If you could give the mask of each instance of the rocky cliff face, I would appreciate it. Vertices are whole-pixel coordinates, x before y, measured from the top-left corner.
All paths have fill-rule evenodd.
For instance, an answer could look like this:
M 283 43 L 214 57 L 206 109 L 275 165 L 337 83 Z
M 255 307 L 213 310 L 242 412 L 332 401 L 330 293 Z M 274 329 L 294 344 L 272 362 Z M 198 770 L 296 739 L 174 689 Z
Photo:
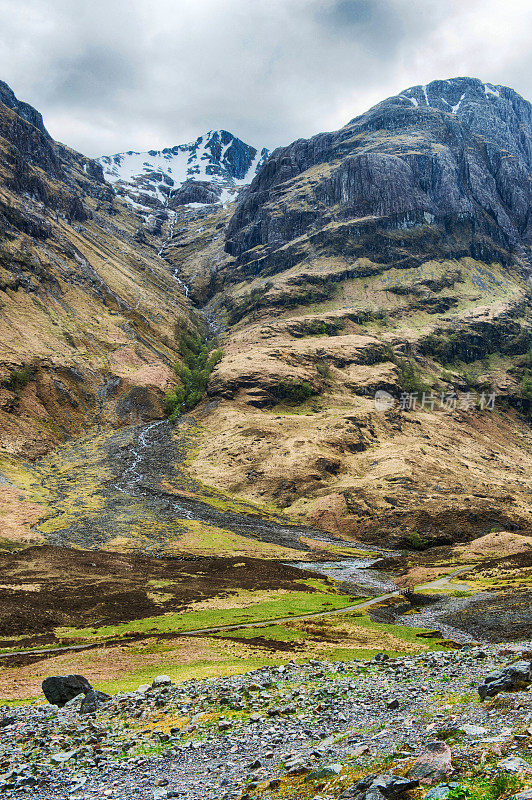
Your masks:
M 138 205 L 150 208 L 166 205 L 170 199 L 173 206 L 189 204 L 211 204 L 236 197 L 239 187 L 249 184 L 270 152 L 264 147 L 260 152 L 225 130 L 215 130 L 198 137 L 194 142 L 163 149 L 162 151 L 152 150 L 142 153 L 130 151 L 109 156 L 103 156 L 99 159 L 106 178 L 125 199 Z M 210 184 L 207 192 L 205 183 Z
M 3 105 L 12 110 L 20 117 L 39 130 L 46 138 L 51 139 L 49 134 L 44 125 L 42 115 L 34 108 L 30 105 L 17 99 L 11 88 L 4 82 L 0 80 L 0 101 Z
M 405 243 L 411 248 L 412 258 L 418 254 L 419 231 L 429 228 L 438 255 L 506 259 L 517 258 L 529 266 L 532 223 L 530 212 L 532 152 L 532 106 L 512 90 L 505 87 L 495 87 L 472 78 L 459 78 L 411 88 L 381 103 L 336 132 L 298 141 L 273 153 L 255 178 L 232 220 L 228 232 L 227 251 L 249 266 L 248 271 L 275 269 L 270 254 L 300 236 L 321 233 L 324 241 L 330 234 L 330 225 L 342 224 L 350 240 L 363 244 L 376 230 L 401 231 L 400 242 L 389 248 L 388 257 L 399 258 Z M 257 266 L 258 259 L 266 259 L 267 264 Z

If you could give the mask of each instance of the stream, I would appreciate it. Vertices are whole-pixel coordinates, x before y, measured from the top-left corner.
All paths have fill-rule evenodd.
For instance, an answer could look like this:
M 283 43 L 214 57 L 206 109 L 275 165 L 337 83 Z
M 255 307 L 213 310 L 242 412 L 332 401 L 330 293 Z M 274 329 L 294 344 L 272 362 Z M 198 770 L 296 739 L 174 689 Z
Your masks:
M 176 464 L 179 472 L 179 447 L 174 447 L 173 434 L 179 436 L 179 427 L 196 424 L 190 419 L 183 416 L 175 426 L 167 420 L 158 421 L 145 426 L 139 426 L 135 444 L 130 448 L 114 483 L 114 489 L 132 498 L 142 498 L 166 516 L 170 516 L 175 520 L 193 520 L 228 530 L 240 535 L 301 550 L 307 550 L 298 539 L 302 536 L 308 536 L 332 545 L 350 546 L 346 542 L 305 526 L 259 516 L 250 505 L 248 511 L 220 510 L 208 502 L 161 489 L 161 475 L 169 463 Z M 183 488 L 205 494 L 205 487 L 194 486 L 194 481 L 189 481 L 188 485 Z
M 157 255 L 160 257 L 164 258 L 164 252 L 166 248 L 173 239 L 177 215 L 175 211 L 169 211 L 168 212 L 171 216 L 170 220 L 169 233 L 168 237 L 164 240 L 160 249 Z M 178 273 L 178 268 L 173 268 L 172 273 L 174 278 L 184 291 L 186 297 L 189 298 L 190 289 L 188 285 L 183 282 Z
M 368 546 L 368 558 L 360 558 L 360 551 L 366 547 L 359 543 L 352 543 L 319 530 L 288 522 L 284 524 L 252 514 L 218 510 L 207 502 L 172 494 L 161 489 L 159 480 L 160 470 L 158 465 L 172 437 L 173 426 L 166 419 L 147 425 L 139 430 L 136 444 L 131 448 L 127 462 L 114 485 L 119 492 L 134 497 L 147 497 L 153 502 L 163 500 L 165 513 L 170 512 L 175 518 L 199 521 L 273 544 L 280 544 L 296 549 L 305 549 L 298 539 L 303 535 L 328 545 L 356 549 L 358 557 L 331 561 L 290 562 L 291 566 L 315 572 L 344 584 L 346 589 L 362 591 L 368 595 L 379 594 L 393 590 L 395 586 L 387 576 L 371 568 L 378 558 L 393 556 L 397 552 Z

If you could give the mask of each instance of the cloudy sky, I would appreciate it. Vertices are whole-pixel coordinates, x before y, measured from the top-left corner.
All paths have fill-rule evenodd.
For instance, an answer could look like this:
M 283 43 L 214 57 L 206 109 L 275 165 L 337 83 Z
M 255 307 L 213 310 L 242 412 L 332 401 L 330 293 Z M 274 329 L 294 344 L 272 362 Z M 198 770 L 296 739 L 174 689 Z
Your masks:
M 335 129 L 374 103 L 409 86 L 440 78 L 468 75 L 511 86 L 528 98 L 532 98 L 532 3 L 523 0 L 0 0 L 0 78 L 9 83 L 19 98 L 34 104 L 43 114 L 52 136 L 91 156 L 124 150 L 157 148 L 189 141 L 210 128 L 226 128 L 253 145 L 273 147 L 324 130 Z

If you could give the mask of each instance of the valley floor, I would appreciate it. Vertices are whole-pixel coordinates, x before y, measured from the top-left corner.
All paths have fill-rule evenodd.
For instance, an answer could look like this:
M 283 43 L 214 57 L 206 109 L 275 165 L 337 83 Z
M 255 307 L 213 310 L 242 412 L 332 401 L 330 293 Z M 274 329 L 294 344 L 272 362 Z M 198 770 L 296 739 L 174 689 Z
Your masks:
M 109 433 L 96 432 L 65 444 L 33 465 L 4 461 L 1 466 L 5 482 L 0 488 L 8 504 L 3 520 L 17 518 L 28 534 L 21 542 L 13 526 L 0 555 L 0 697 L 10 701 L 39 696 L 41 679 L 52 673 L 84 672 L 103 689 L 134 688 L 157 668 L 177 679 L 238 673 L 253 667 L 311 658 L 345 659 L 371 656 L 384 647 L 397 655 L 453 647 L 462 643 L 516 640 L 530 637 L 530 573 L 532 566 L 530 539 L 526 534 L 495 532 L 469 543 L 401 555 L 296 524 L 274 509 L 246 503 L 203 484 L 187 469 L 201 429 L 198 423 L 187 416 L 174 428 L 165 420 Z M 398 589 L 417 589 L 414 595 L 399 594 Z M 30 507 L 34 511 L 31 528 L 27 522 Z

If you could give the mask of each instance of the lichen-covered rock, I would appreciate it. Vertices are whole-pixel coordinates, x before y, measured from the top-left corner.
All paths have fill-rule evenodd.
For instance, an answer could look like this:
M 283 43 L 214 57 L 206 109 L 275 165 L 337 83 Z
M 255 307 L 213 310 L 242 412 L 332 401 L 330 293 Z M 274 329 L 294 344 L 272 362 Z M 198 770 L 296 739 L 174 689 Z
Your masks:
M 105 693 L 97 690 L 91 689 L 85 695 L 81 703 L 80 713 L 83 714 L 95 713 L 102 704 L 111 700 L 112 698 Z
M 419 780 L 420 783 L 431 785 L 440 781 L 450 776 L 454 771 L 451 759 L 451 750 L 448 744 L 438 741 L 427 744 L 425 751 L 416 760 L 408 775 L 409 778 Z

